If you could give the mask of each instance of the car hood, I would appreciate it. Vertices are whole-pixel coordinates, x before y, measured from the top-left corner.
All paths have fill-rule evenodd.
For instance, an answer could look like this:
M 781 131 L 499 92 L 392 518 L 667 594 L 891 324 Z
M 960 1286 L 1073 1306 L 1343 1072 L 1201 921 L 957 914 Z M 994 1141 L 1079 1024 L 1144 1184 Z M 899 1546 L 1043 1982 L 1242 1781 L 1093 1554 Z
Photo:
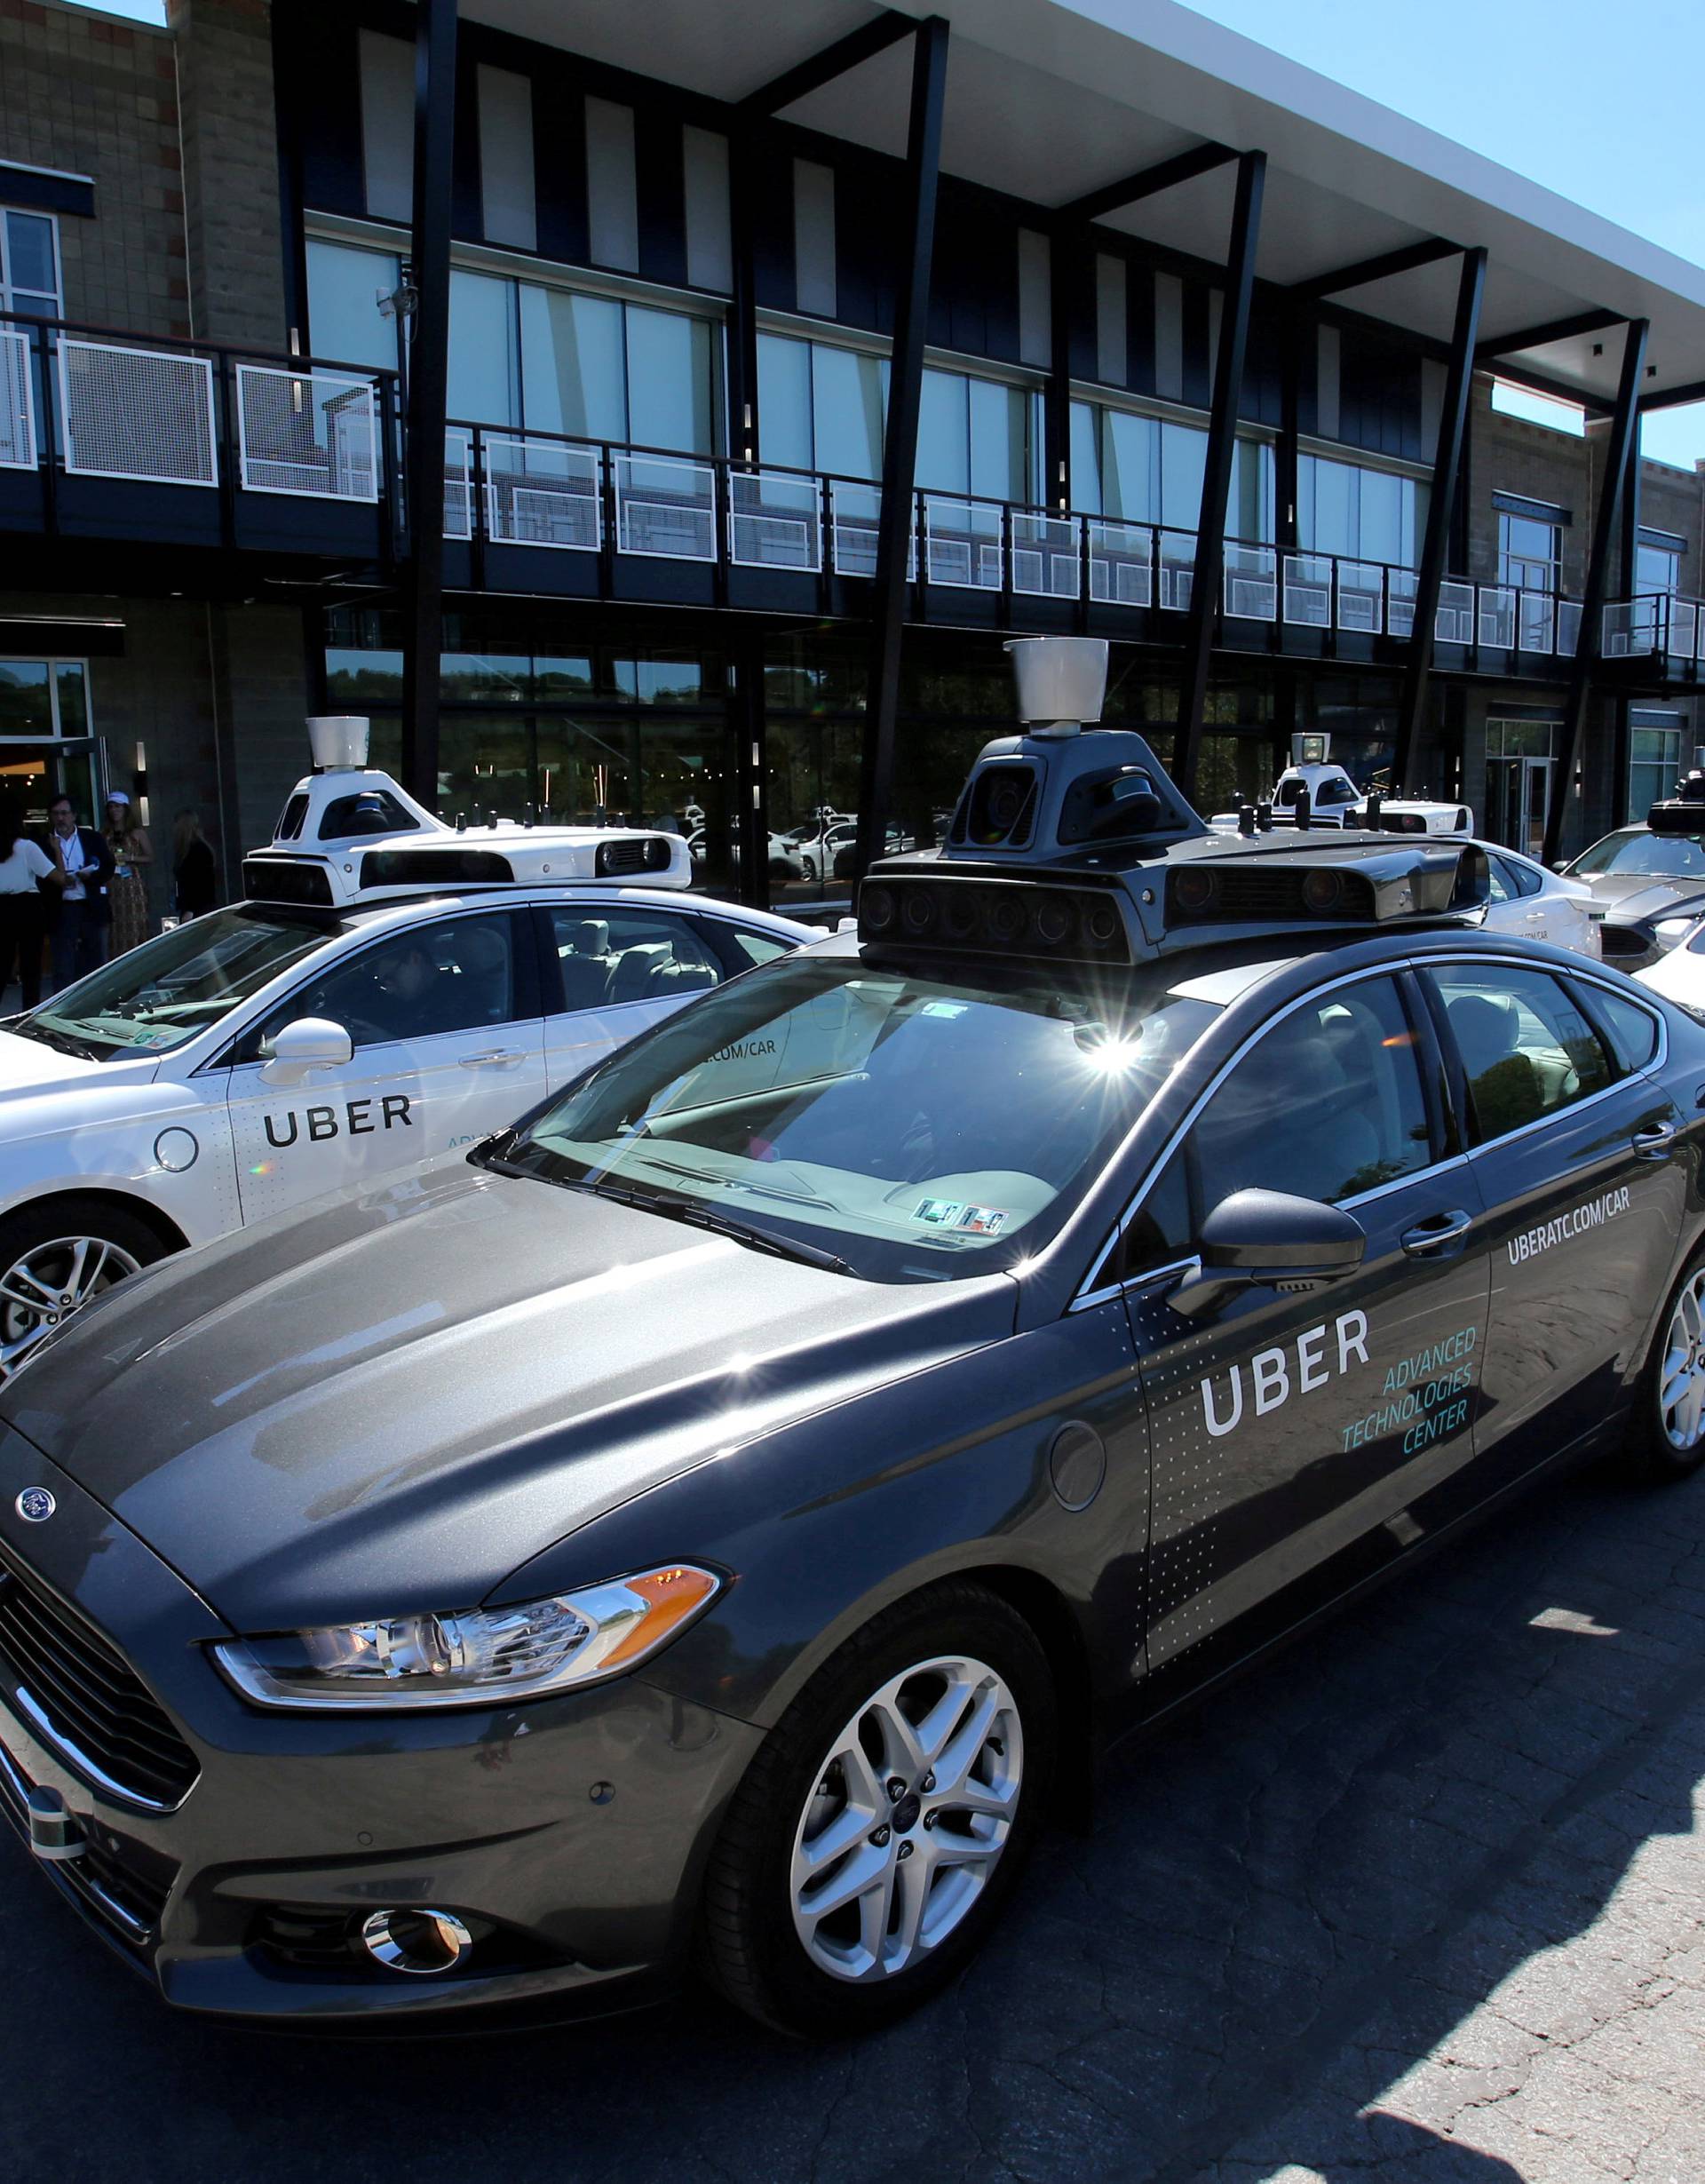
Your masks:
M 80 1086 L 101 1076 L 103 1064 L 61 1052 L 40 1041 L 0 1029 L 0 1099 L 11 1094 L 33 1094 L 53 1088 Z
M 403 1173 L 380 1191 L 350 1192 L 174 1260 L 117 1288 L 71 1323 L 6 1390 L 0 1415 L 146 1541 L 235 1629 L 250 1631 L 476 1603 L 522 1562 L 618 1504 L 868 1386 L 1011 1332 L 1016 1287 L 1004 1275 L 922 1286 L 875 1284 L 780 1259 L 641 1211 L 445 1159 Z M 691 1554 L 695 1543 L 659 1530 L 659 1557 Z
M 1705 910 L 1705 881 L 1681 877 L 1671 879 L 1644 875 L 1606 873 L 1591 877 L 1587 883 L 1594 897 L 1619 924 L 1636 924 L 1650 918 L 1678 915 L 1696 904 Z

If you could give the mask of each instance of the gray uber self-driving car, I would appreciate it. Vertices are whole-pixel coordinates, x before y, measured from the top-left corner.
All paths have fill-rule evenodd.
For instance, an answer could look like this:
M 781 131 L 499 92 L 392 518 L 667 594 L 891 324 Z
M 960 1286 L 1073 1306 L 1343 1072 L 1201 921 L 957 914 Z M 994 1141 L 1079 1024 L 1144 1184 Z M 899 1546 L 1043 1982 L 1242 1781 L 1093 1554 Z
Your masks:
M 773 2025 L 819 2035 L 874 2026 L 939 1988 L 981 1942 L 1055 1802 L 1081 1796 L 1091 1759 L 1316 1609 L 1393 1569 L 1520 1481 L 1611 1441 L 1656 1478 L 1685 1476 L 1705 1454 L 1705 1267 L 1699 1172 L 1705 1033 L 1679 1010 L 1580 957 L 1469 929 L 1486 873 L 1473 846 L 1357 834 L 1211 837 L 1135 737 L 1056 724 L 984 752 L 940 851 L 879 865 L 860 892 L 860 928 L 710 992 L 495 1140 L 231 1238 L 124 1283 L 48 1338 L 0 1399 L 0 1799 L 70 1901 L 175 2005 L 262 2020 L 411 2022 L 514 2004 L 612 2011 L 667 1987 L 695 1952 L 729 1996 Z

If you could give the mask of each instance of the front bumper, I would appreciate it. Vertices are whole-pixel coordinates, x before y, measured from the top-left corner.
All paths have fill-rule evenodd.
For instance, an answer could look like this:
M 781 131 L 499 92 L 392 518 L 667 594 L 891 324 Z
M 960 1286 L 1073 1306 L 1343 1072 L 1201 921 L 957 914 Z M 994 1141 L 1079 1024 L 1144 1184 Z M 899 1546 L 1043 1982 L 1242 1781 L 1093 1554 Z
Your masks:
M 0 1542 L 28 1578 L 131 1662 L 196 1758 L 200 1774 L 174 1810 L 147 1810 L 77 1766 L 9 1675 L 0 1681 L 0 1812 L 28 1841 L 22 1804 L 32 1785 L 58 1791 L 87 1842 L 83 1856 L 37 1867 L 120 1956 L 178 2008 L 226 2016 L 329 2026 L 503 2018 L 516 2011 L 590 2016 L 639 2006 L 666 1992 L 689 1941 L 702 1867 L 722 1810 L 759 1743 L 761 1731 L 630 1679 L 523 1707 L 358 1718 L 262 1713 L 236 1697 L 203 1654 L 224 1626 L 141 1542 L 17 1435 L 0 1434 Z M 464 1967 L 435 1978 L 377 1966 L 350 1938 L 373 1910 L 429 1907 L 454 1910 L 473 1926 L 477 1944 Z M 51 1523 L 25 1526 L 14 1510 L 16 1494 L 33 1483 L 49 1486 L 59 1505 Z

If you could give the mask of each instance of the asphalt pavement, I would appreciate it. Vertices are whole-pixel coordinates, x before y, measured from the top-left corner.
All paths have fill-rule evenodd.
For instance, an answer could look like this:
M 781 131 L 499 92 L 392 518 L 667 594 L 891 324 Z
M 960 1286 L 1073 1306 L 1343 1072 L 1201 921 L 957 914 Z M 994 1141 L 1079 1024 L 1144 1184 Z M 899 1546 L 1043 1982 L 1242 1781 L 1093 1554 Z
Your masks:
M 282 2039 L 175 2020 L 75 1921 L 8 1838 L 0 1843 L 6 2088 L 0 2108 L 0 2175 L 11 2184 L 203 2184 L 499 2180 L 539 2184 L 880 2184 L 1093 2179 L 1104 2184 L 1687 2184 L 1705 2180 L 1705 1859 L 1694 1818 L 1705 1782 L 1705 1481 L 1653 1495 L 1592 1475 L 1552 1484 L 1228 1689 L 1114 1768 L 1093 1835 L 1046 1840 L 1012 1917 L 958 1989 L 908 2024 L 865 2046 L 813 2050 L 783 2044 L 689 1989 L 670 2015 L 608 2028 L 414 2045 Z

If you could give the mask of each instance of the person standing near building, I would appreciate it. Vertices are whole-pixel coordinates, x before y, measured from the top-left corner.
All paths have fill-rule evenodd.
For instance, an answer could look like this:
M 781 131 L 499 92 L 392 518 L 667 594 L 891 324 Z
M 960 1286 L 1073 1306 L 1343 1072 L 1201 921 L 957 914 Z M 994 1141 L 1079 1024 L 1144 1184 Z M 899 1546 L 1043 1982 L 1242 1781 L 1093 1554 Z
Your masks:
M 172 867 L 175 886 L 175 910 L 180 919 L 188 919 L 205 914 L 215 907 L 217 900 L 217 872 L 213 851 L 202 833 L 199 812 L 189 807 L 177 813 L 174 827 Z
M 153 861 L 151 843 L 147 830 L 136 822 L 129 795 L 115 790 L 107 798 L 104 836 L 115 864 L 109 888 L 110 923 L 109 954 L 115 957 L 129 951 L 148 937 L 148 908 L 145 870 Z
M 51 830 L 45 846 L 55 860 L 64 886 L 58 905 L 49 904 L 50 943 L 55 990 L 60 989 L 99 966 L 107 958 L 107 929 L 111 915 L 108 890 L 115 866 L 112 853 L 101 832 L 78 825 L 74 806 L 67 795 L 56 796 L 50 808 Z
M 11 798 L 0 799 L 0 995 L 11 982 L 14 956 L 17 961 L 22 1009 L 34 1009 L 40 1002 L 43 952 L 47 927 L 47 907 L 41 892 L 41 883 L 61 888 L 64 878 L 52 858 L 24 833 L 20 808 Z

